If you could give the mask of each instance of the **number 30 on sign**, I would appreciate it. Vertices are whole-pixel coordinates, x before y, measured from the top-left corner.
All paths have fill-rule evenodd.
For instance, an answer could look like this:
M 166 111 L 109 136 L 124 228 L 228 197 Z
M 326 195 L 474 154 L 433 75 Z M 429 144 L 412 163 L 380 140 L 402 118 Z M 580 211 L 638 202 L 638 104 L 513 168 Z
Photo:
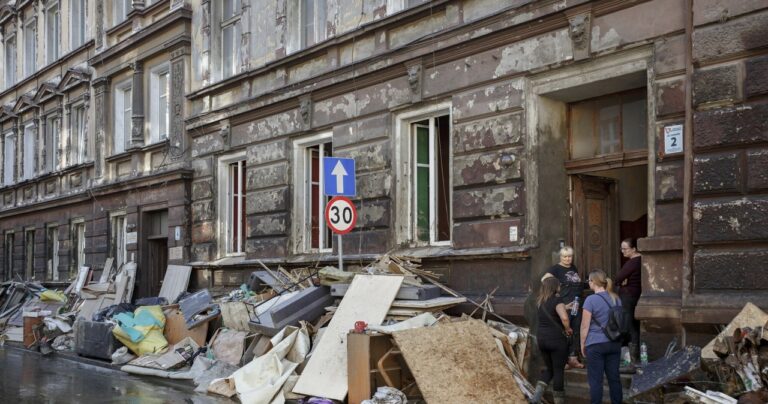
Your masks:
M 356 209 L 353 203 L 349 198 L 338 196 L 331 199 L 327 204 L 325 212 L 326 223 L 333 232 L 337 234 L 345 234 L 350 232 L 355 226 L 357 219 L 357 214 Z

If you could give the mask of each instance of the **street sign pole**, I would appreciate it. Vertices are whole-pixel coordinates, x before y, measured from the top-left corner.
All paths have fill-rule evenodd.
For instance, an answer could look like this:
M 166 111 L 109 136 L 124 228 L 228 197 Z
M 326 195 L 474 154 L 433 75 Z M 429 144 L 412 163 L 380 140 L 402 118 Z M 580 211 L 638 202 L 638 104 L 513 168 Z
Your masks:
M 347 158 L 323 157 L 323 178 L 324 186 L 323 193 L 328 196 L 333 196 L 326 206 L 325 218 L 330 229 L 337 234 L 338 264 L 338 269 L 344 272 L 343 263 L 343 254 L 342 235 L 350 232 L 356 223 L 357 213 L 354 204 L 345 196 L 354 196 L 356 192 L 355 171 L 355 163 L 354 159 Z
M 342 236 L 341 234 L 337 234 L 338 252 L 338 262 L 339 270 L 343 272 L 344 270 L 343 265 Z

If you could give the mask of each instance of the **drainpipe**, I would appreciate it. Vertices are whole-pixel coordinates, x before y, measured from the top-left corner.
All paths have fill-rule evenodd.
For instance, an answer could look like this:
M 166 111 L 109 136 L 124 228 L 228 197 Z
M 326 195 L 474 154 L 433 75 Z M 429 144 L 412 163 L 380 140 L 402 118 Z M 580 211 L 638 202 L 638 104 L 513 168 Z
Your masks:
M 686 301 L 692 290 L 693 270 L 693 249 L 692 226 L 693 202 L 692 192 L 693 186 L 693 115 L 692 92 L 693 59 L 692 55 L 693 13 L 692 4 L 694 0 L 685 0 L 685 61 L 686 65 L 685 78 L 685 99 L 684 144 L 684 175 L 683 210 L 683 266 L 681 310 L 685 307 Z M 683 326 L 683 339 L 682 343 L 685 347 L 685 331 Z

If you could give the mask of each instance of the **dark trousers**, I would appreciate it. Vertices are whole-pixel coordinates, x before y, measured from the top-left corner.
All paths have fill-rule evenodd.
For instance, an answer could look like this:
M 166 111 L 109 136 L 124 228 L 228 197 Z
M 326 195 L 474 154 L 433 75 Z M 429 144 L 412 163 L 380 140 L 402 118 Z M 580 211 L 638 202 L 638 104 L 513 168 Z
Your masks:
M 630 342 L 634 345 L 634 349 L 639 352 L 640 340 L 640 321 L 637 320 L 635 316 L 635 310 L 639 300 L 639 296 L 637 297 L 626 295 L 620 295 L 620 300 L 621 300 L 623 309 L 630 320 Z M 638 352 L 632 352 L 633 355 L 638 355 Z
M 548 383 L 552 382 L 553 391 L 564 391 L 564 367 L 566 363 L 568 355 L 568 345 L 565 338 L 539 338 L 538 342 L 540 351 L 546 367 L 541 372 L 541 381 Z
M 622 389 L 619 372 L 620 362 L 621 342 L 607 342 L 586 346 L 588 382 L 590 389 L 590 402 L 593 404 L 601 404 L 603 397 L 603 373 L 606 377 L 609 385 L 611 404 L 620 404 L 622 401 Z
M 571 338 L 569 349 L 569 356 L 573 356 L 578 357 L 581 351 L 580 342 L 580 332 L 582 317 L 582 311 L 581 308 L 576 316 L 572 316 L 569 314 L 570 325 L 573 331 L 573 338 Z

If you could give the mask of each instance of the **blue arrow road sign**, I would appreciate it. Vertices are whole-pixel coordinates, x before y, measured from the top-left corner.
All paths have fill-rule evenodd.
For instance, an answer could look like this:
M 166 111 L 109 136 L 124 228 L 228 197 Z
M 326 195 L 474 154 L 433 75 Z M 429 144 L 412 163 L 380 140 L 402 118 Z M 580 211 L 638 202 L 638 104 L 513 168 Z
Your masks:
M 351 158 L 345 158 L 323 157 L 324 187 L 324 194 L 330 196 L 356 196 L 355 168 L 355 161 Z

